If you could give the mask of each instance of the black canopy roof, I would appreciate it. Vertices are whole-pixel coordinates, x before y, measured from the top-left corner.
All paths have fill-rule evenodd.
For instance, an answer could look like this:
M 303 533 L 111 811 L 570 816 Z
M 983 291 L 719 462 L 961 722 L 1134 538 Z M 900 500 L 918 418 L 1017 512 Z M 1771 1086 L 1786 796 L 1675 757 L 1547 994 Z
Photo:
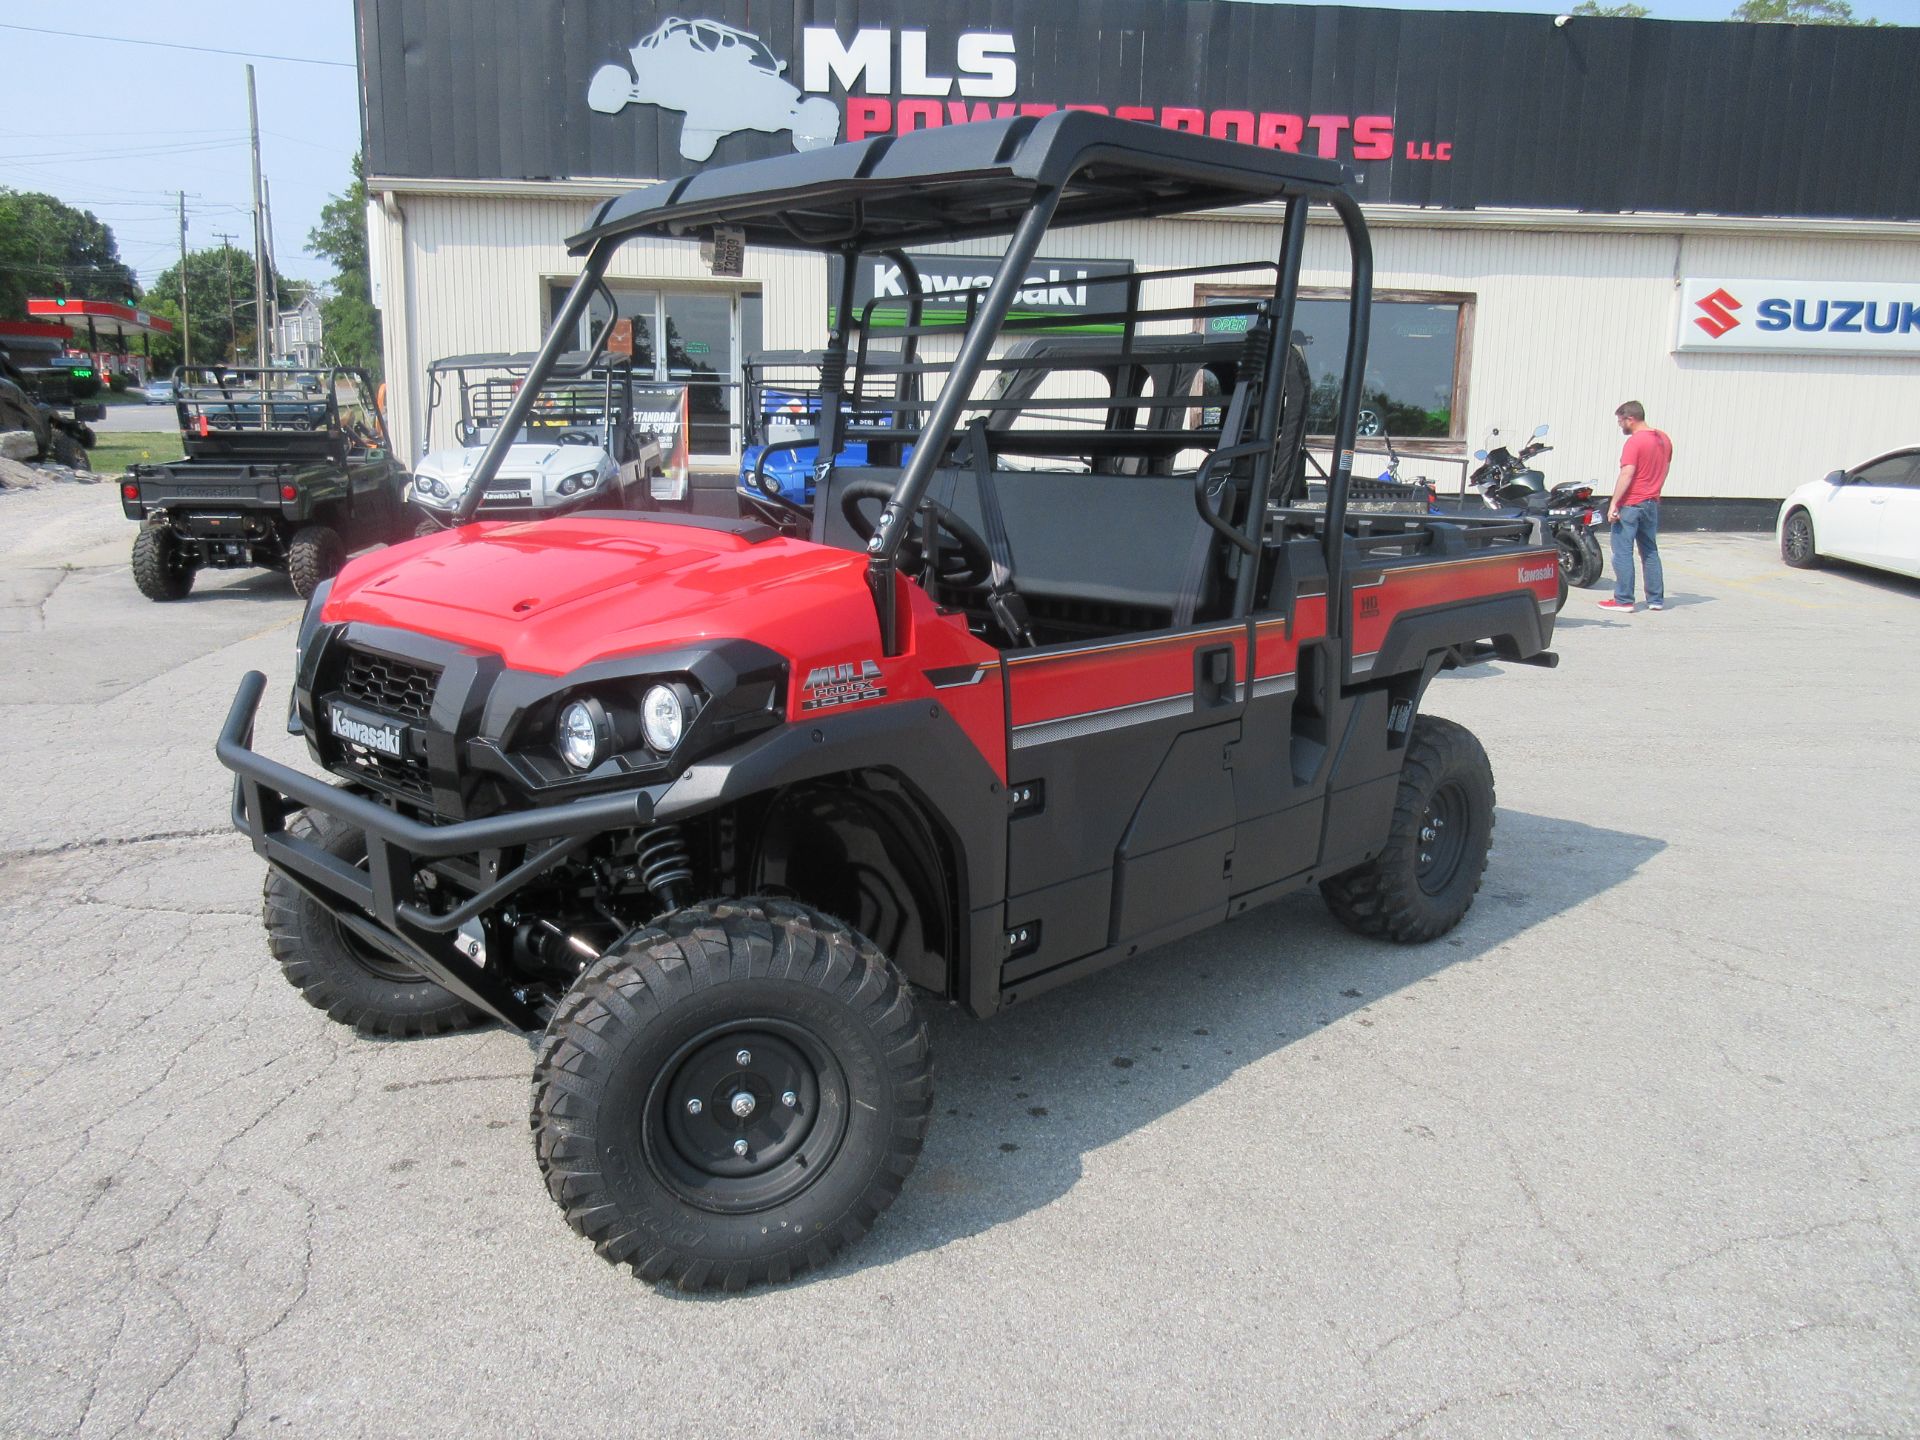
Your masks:
M 1039 190 L 1065 185 L 1054 226 L 1179 213 L 1296 195 L 1326 198 L 1345 186 L 1347 171 L 1337 162 L 1211 138 L 1087 112 L 1063 111 L 1046 116 L 984 121 L 877 138 L 712 169 L 639 189 L 604 203 L 591 226 L 568 243 L 580 255 L 599 239 L 646 233 L 685 236 L 718 225 L 738 226 L 752 245 L 834 251 L 852 247 L 865 252 L 1010 232 Z

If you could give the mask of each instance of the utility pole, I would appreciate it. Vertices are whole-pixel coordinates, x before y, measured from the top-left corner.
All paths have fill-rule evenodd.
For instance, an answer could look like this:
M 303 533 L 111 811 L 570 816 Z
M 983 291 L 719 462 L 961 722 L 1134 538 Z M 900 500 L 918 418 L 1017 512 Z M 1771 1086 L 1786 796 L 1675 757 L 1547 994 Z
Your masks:
M 230 242 L 237 237 L 225 232 L 213 232 L 221 242 L 220 267 L 226 290 L 226 296 L 229 314 L 229 363 L 237 362 L 237 318 L 231 280 L 232 280 L 230 263 L 226 259 L 226 253 L 233 248 Z
M 250 64 L 245 66 L 251 142 L 254 243 L 256 362 L 262 369 L 268 365 L 269 345 L 265 274 L 263 196 L 260 162 L 260 146 L 254 71 Z
M 179 192 L 179 228 L 180 250 L 179 279 L 182 332 L 182 365 L 191 364 L 191 334 L 188 301 L 187 238 L 187 222 L 184 207 L 184 192 Z
M 271 216 L 270 178 L 262 176 L 263 212 L 266 263 L 269 282 L 267 293 L 268 307 L 271 318 L 271 346 L 277 357 L 281 340 L 279 326 L 281 317 L 278 301 L 278 274 Z

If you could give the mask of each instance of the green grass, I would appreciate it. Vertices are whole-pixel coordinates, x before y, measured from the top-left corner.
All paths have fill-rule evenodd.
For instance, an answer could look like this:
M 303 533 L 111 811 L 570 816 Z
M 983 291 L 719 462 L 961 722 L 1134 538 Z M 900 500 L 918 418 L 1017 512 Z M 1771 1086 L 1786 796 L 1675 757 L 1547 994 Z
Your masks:
M 96 445 L 89 453 L 91 468 L 98 474 L 115 474 L 123 472 L 136 463 L 152 462 L 156 463 L 179 459 L 184 455 L 178 431 L 101 433 Z

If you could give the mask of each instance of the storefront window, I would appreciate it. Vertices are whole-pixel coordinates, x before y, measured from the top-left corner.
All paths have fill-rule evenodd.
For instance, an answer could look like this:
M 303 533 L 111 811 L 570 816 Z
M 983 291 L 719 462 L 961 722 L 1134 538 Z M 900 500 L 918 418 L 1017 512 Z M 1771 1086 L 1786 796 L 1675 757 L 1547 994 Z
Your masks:
M 1371 308 L 1370 337 L 1357 432 L 1364 438 L 1388 434 L 1396 440 L 1459 438 L 1455 417 L 1465 414 L 1460 361 L 1464 314 L 1470 302 L 1464 297 L 1403 297 L 1387 292 L 1376 295 Z M 1348 301 L 1343 295 L 1304 295 L 1296 302 L 1295 333 L 1305 352 L 1310 375 L 1309 434 L 1328 437 L 1334 428 L 1348 337 Z M 1224 315 L 1206 322 L 1209 333 L 1243 333 L 1247 322 L 1244 315 Z M 1245 304 L 1246 293 L 1205 295 L 1208 305 Z

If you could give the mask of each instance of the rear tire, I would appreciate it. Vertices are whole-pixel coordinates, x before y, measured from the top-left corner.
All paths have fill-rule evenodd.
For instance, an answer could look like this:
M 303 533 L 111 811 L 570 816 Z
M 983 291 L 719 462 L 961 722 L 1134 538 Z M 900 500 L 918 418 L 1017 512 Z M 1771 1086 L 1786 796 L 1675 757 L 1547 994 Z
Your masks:
M 76 437 L 56 429 L 52 434 L 48 449 L 49 457 L 56 463 L 78 471 L 90 471 L 90 464 L 87 450 Z
M 170 602 L 186 598 L 194 585 L 195 567 L 184 553 L 173 533 L 162 526 L 143 526 L 134 543 L 131 560 L 131 569 L 137 587 L 146 598 L 158 602 Z
M 1334 915 L 1356 933 L 1402 943 L 1425 942 L 1446 934 L 1465 916 L 1480 885 L 1489 854 L 1495 814 L 1495 790 L 1490 764 L 1478 740 L 1463 726 L 1434 716 L 1419 716 L 1409 740 L 1386 844 L 1377 858 L 1321 883 L 1322 893 Z
M 303 599 L 309 598 L 321 583 L 337 574 L 346 559 L 345 545 L 337 531 L 323 525 L 311 525 L 302 528 L 293 535 L 288 547 L 288 571 L 295 592 Z
M 1571 536 L 1561 533 L 1555 540 L 1558 562 L 1563 576 L 1569 586 L 1579 586 L 1579 577 L 1585 566 L 1585 556 L 1577 536 Z
M 1590 529 L 1581 534 L 1580 541 L 1585 560 L 1573 583 L 1580 588 L 1591 588 L 1601 580 L 1605 571 L 1605 559 L 1597 538 Z
M 933 1103 L 926 1028 L 900 973 L 873 944 L 838 921 L 790 901 L 758 898 L 709 902 L 634 932 L 590 967 L 556 1008 L 535 1067 L 531 1115 L 537 1158 L 550 1193 L 573 1227 L 610 1263 L 631 1265 L 639 1278 L 693 1290 L 785 1281 L 861 1238 L 896 1197 L 919 1156 Z
M 1816 547 L 1813 525 L 1809 513 L 1802 509 L 1795 509 L 1787 518 L 1782 528 L 1781 551 L 1784 563 L 1792 568 L 1805 569 L 1818 568 L 1822 562 Z
M 263 889 L 263 917 L 272 951 L 289 983 L 310 1003 L 336 1021 L 367 1035 L 395 1038 L 432 1035 L 467 1029 L 486 1021 L 486 1016 L 436 983 L 363 944 L 344 930 L 330 912 L 291 882 L 279 868 L 269 868 Z M 355 829 L 307 812 L 289 821 L 288 832 L 320 843 L 331 854 L 356 865 L 365 857 L 365 837 Z

